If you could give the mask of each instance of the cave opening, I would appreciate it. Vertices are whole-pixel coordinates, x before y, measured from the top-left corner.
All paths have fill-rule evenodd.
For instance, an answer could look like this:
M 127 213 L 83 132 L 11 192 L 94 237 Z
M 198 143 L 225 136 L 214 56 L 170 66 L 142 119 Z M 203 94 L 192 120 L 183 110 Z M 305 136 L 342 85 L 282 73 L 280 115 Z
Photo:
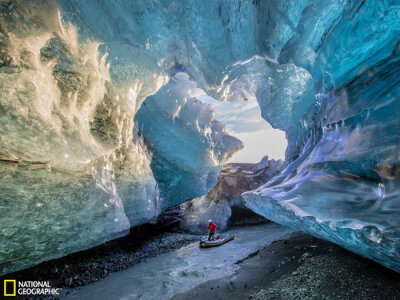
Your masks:
M 259 163 L 263 157 L 267 155 L 269 159 L 281 160 L 285 160 L 285 151 L 287 147 L 287 141 L 284 131 L 273 128 L 266 120 L 262 118 L 260 107 L 255 99 L 248 100 L 235 103 L 230 101 L 219 101 L 205 94 L 198 96 L 198 99 L 205 103 L 209 103 L 215 107 L 215 119 L 225 124 L 228 133 L 242 141 L 244 147 L 227 160 L 227 163 Z

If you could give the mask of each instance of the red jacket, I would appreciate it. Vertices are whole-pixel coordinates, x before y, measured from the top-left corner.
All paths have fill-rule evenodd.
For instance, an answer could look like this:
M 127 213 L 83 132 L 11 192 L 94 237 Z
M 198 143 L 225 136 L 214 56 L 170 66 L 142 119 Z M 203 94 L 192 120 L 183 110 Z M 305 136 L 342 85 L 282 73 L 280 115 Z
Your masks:
M 210 231 L 210 233 L 215 233 L 215 229 L 219 227 L 213 222 L 212 222 L 210 223 L 209 224 L 208 228 Z

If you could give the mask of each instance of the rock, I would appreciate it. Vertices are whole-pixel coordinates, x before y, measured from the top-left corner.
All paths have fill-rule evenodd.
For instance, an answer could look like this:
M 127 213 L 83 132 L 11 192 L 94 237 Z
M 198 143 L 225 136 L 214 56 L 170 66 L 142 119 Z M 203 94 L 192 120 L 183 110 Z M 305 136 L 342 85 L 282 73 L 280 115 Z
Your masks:
M 301 263 L 308 259 L 312 257 L 312 256 L 311 254 L 306 252 L 307 253 L 304 253 L 298 261 L 300 263 Z
M 280 172 L 284 162 L 280 160 L 269 159 L 266 155 L 259 163 L 231 163 L 224 165 L 221 172 L 218 177 L 217 185 L 205 196 L 196 198 L 182 205 L 184 212 L 181 228 L 188 232 L 200 234 L 204 233 L 208 220 L 211 219 L 219 226 L 219 230 L 225 229 L 229 223 L 246 222 L 258 222 L 264 219 L 257 215 L 241 204 L 241 194 L 246 191 L 251 190 L 261 185 L 269 180 Z M 239 215 L 241 220 L 236 220 Z

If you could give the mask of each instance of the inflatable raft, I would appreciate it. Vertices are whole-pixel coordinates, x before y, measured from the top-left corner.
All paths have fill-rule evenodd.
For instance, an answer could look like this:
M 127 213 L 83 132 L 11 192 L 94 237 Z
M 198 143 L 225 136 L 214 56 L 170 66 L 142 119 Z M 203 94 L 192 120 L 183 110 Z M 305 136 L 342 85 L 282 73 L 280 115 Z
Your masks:
M 201 240 L 200 243 L 199 242 L 201 248 L 217 247 L 234 239 L 234 235 L 229 235 L 225 237 L 219 236 L 213 241 L 209 241 L 208 239 Z

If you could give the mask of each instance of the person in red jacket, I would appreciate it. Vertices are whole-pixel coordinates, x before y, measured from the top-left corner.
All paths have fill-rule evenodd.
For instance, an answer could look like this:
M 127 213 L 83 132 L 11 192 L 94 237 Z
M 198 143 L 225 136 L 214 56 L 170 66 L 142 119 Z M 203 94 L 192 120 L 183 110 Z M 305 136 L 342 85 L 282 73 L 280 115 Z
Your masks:
M 213 241 L 215 240 L 214 237 L 215 232 L 218 227 L 214 222 L 213 223 L 211 219 L 208 222 L 208 229 L 210 230 L 208 238 L 209 241 Z

